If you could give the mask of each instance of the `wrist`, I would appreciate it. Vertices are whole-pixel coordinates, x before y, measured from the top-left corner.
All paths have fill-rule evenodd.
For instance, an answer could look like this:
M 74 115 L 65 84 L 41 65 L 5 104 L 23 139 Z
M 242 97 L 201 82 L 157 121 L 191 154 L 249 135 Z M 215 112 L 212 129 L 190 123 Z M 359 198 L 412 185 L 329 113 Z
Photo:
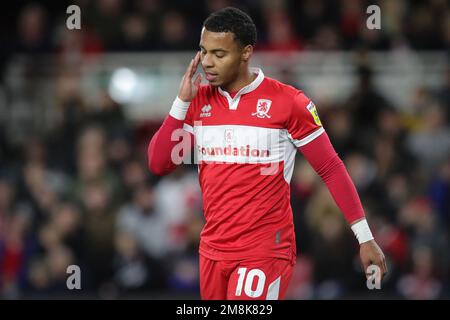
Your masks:
M 351 228 L 355 235 L 360 245 L 374 239 L 366 219 L 365 218 L 351 225 Z
M 169 114 L 173 117 L 179 120 L 184 120 L 186 116 L 189 106 L 191 102 L 189 101 L 187 102 L 182 100 L 177 96 L 174 101 L 170 110 Z

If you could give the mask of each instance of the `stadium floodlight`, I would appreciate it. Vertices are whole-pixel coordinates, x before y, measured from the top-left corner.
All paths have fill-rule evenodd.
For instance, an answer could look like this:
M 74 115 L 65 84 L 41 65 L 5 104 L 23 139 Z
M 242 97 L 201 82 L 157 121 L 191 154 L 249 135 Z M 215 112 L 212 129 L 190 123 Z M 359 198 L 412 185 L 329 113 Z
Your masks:
M 109 86 L 109 94 L 113 100 L 119 103 L 127 103 L 131 101 L 136 90 L 137 86 L 137 77 L 136 73 L 132 70 L 128 68 L 119 68 L 113 72 Z

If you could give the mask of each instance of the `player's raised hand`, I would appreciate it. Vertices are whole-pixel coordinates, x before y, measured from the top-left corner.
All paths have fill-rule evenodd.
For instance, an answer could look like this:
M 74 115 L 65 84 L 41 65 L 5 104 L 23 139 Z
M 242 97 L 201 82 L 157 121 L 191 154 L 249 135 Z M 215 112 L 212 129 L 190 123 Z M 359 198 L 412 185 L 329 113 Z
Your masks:
M 193 77 L 196 71 L 200 61 L 200 53 L 199 51 L 191 61 L 185 73 L 181 82 L 179 91 L 178 96 L 182 101 L 189 102 L 193 100 L 197 93 L 201 80 L 201 74 L 197 75 L 193 81 Z

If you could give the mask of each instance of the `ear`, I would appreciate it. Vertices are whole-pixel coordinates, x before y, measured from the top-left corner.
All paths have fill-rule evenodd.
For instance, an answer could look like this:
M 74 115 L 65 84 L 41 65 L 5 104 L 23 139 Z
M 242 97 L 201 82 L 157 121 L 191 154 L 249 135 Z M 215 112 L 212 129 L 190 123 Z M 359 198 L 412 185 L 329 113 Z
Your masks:
M 253 47 L 252 45 L 248 45 L 244 47 L 242 51 L 242 60 L 246 62 L 248 62 L 253 53 Z

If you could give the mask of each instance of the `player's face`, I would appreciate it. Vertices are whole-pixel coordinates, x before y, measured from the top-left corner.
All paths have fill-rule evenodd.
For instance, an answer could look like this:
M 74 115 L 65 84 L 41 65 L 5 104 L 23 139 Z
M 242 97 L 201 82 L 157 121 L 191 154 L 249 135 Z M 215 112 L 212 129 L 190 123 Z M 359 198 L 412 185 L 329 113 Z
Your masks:
M 237 79 L 243 62 L 244 62 L 244 50 L 234 38 L 233 34 L 229 32 L 212 32 L 203 28 L 200 41 L 201 57 L 201 63 L 207 80 L 214 86 L 225 86 L 231 83 Z

